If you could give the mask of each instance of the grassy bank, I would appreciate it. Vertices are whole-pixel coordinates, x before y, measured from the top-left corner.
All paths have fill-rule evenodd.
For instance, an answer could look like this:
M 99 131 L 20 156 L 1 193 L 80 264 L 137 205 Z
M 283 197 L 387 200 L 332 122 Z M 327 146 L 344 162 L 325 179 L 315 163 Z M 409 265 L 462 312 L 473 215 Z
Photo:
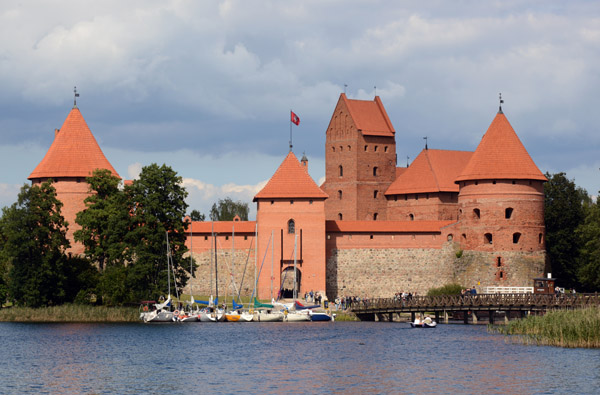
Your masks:
M 89 322 L 93 323 L 104 322 L 139 322 L 139 315 L 138 308 L 134 307 L 115 307 L 95 306 L 69 304 L 59 306 L 36 308 L 18 307 L 4 308 L 0 309 L 0 321 L 5 322 Z
M 509 335 L 517 335 L 514 339 L 519 342 L 526 344 L 546 345 L 573 348 L 577 347 L 586 348 L 600 348 L 600 308 L 593 307 L 579 310 L 569 310 L 551 311 L 542 316 L 530 316 L 521 320 L 511 321 L 506 326 L 490 327 L 492 331 Z

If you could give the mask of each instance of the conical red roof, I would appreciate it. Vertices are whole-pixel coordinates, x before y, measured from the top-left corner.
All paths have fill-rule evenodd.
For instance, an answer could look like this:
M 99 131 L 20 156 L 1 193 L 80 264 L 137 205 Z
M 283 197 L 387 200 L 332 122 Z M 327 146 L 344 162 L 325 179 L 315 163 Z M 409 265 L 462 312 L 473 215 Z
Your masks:
M 254 197 L 254 202 L 258 199 L 281 198 L 306 198 L 325 199 L 329 196 L 320 189 L 308 173 L 306 167 L 302 165 L 294 154 L 290 152 L 263 189 Z
M 457 178 L 455 182 L 470 180 L 499 179 L 521 179 L 546 181 L 546 178 L 534 163 L 504 114 L 500 111 L 495 117 L 467 165 Z
M 394 137 L 395 131 L 379 96 L 375 96 L 373 101 L 350 99 L 349 100 L 343 92 L 340 97 L 345 103 L 357 129 L 364 135 L 377 136 L 383 136 Z
M 57 133 L 53 142 L 45 156 L 27 179 L 42 178 L 79 177 L 89 177 L 95 169 L 109 169 L 113 175 L 120 177 L 104 155 L 80 112 L 78 108 L 74 107 L 69 114 L 60 129 Z

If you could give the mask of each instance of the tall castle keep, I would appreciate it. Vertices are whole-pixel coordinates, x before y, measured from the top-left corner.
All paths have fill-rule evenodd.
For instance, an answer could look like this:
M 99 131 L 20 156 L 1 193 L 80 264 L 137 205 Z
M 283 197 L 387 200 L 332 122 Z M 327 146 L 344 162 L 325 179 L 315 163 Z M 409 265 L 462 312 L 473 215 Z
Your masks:
M 199 266 L 196 277 L 191 279 L 187 291 L 197 295 L 211 294 L 214 287 L 213 270 L 216 256 L 220 272 L 228 275 L 219 278 L 219 289 L 229 293 L 233 283 L 244 295 L 253 292 L 256 272 L 258 298 L 270 298 L 282 294 L 288 296 L 295 287 L 299 295 L 309 291 L 326 291 L 329 298 L 344 295 L 385 297 L 400 291 L 422 292 L 453 282 L 468 286 L 528 286 L 546 270 L 543 183 L 547 180 L 534 163 L 501 110 L 497 113 L 475 152 L 426 149 L 406 168 L 396 166 L 396 133 L 380 98 L 369 101 L 349 99 L 341 93 L 325 135 L 326 181 L 319 187 L 307 173 L 308 161 L 289 153 L 266 185 L 254 198 L 257 208 L 257 221 L 195 222 L 191 224 L 187 243 Z M 78 109 L 73 108 L 46 156 L 29 177 L 34 184 L 53 177 L 68 220 L 84 207 L 83 200 L 88 192 L 84 179 L 95 168 L 106 168 L 117 174 L 102 154 Z

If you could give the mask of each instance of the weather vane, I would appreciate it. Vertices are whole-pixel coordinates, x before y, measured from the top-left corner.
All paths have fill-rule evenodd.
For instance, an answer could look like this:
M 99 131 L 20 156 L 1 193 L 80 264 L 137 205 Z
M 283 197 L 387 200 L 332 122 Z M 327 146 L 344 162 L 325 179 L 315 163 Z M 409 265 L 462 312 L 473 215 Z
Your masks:
M 76 86 L 74 88 L 74 108 L 77 108 L 76 99 L 78 96 L 79 98 L 79 93 L 77 93 Z
M 503 113 L 502 108 L 502 104 L 504 103 L 504 99 L 503 101 L 502 96 L 500 92 L 499 94 L 499 113 Z
M 406 157 L 407 161 L 407 166 L 406 166 L 408 169 L 409 165 L 409 158 L 410 160 L 409 156 Z
M 344 85 L 344 94 L 346 94 L 347 86 L 349 85 L 345 84 Z
M 374 93 L 376 97 L 377 95 L 376 89 L 377 89 L 375 85 L 374 87 Z
M 426 141 L 425 150 L 428 150 L 428 145 L 427 143 L 428 137 L 426 136 L 422 138 Z

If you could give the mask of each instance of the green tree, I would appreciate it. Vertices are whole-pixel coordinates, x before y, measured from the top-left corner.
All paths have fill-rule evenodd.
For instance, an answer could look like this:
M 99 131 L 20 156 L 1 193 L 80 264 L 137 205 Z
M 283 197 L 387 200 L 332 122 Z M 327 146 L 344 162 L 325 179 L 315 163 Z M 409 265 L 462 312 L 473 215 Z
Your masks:
M 205 221 L 205 215 L 197 210 L 192 210 L 191 214 L 190 212 L 190 217 L 191 221 Z
M 139 178 L 130 185 L 125 187 L 125 192 L 128 198 L 130 212 L 132 216 L 133 225 L 127 237 L 127 241 L 132 253 L 133 260 L 128 267 L 127 279 L 133 298 L 154 298 L 167 293 L 167 253 L 166 234 L 168 234 L 170 250 L 173 262 L 177 285 L 181 287 L 185 286 L 189 276 L 186 270 L 187 265 L 183 265 L 183 255 L 188 251 L 185 245 L 186 236 L 185 232 L 190 222 L 184 220 L 187 207 L 185 200 L 187 193 L 181 184 L 182 180 L 169 166 L 153 164 L 143 168 Z
M 231 198 L 227 197 L 227 198 L 218 200 L 218 203 L 213 204 L 210 213 L 210 219 L 213 221 L 229 221 L 233 220 L 236 215 L 240 217 L 241 220 L 246 221 L 248 220 L 249 207 L 248 203 L 244 203 L 240 201 L 234 202 Z
M 62 303 L 67 299 L 65 266 L 67 262 L 65 251 L 70 245 L 66 235 L 66 222 L 61 214 L 62 203 L 56 198 L 56 192 L 50 180 L 40 185 L 24 185 L 19 193 L 17 202 L 9 207 L 5 207 L 0 222 L 0 232 L 3 238 L 2 257 L 6 264 L 10 265 L 9 278 L 9 288 L 11 296 L 17 303 L 34 307 Z
M 119 189 L 120 179 L 112 174 L 108 169 L 97 169 L 87 180 L 91 195 L 85 199 L 86 209 L 76 214 L 76 222 L 82 227 L 74 233 L 74 239 L 84 245 L 84 253 L 91 261 L 97 264 L 102 273 L 108 264 L 122 266 L 129 260 L 126 236 L 131 224 L 131 217 L 129 213 L 126 197 L 123 191 Z
M 574 181 L 567 179 L 565 173 L 547 174 L 548 182 L 544 185 L 545 199 L 546 250 L 551 266 L 553 276 L 557 278 L 557 284 L 566 287 L 576 287 L 577 279 L 580 245 L 579 238 L 575 231 L 584 219 L 584 210 L 583 203 L 590 200 L 586 192 L 575 185 Z
M 591 203 L 585 206 L 586 212 L 584 223 L 578 227 L 576 233 L 580 241 L 581 248 L 580 250 L 578 278 L 586 291 L 592 291 L 597 292 L 600 288 L 600 206 L 597 201 L 594 205 Z

